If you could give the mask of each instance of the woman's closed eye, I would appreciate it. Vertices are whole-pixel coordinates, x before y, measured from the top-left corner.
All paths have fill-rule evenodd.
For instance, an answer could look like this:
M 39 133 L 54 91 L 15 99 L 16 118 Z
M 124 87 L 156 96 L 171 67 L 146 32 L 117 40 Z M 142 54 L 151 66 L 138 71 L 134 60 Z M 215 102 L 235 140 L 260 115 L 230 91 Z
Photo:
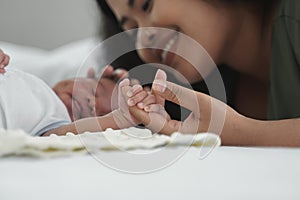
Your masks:
M 145 0 L 144 4 L 142 6 L 142 10 L 145 12 L 151 12 L 153 1 L 151 0 Z

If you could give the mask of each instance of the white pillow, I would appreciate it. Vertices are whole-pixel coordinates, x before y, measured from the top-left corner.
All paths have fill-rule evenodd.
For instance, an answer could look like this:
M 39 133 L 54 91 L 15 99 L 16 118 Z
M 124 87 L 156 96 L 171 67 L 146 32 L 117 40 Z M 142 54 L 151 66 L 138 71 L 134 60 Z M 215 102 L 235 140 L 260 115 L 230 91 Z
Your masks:
M 37 76 L 43 80 L 51 87 L 61 80 L 75 77 L 81 65 L 95 47 L 101 42 L 100 38 L 88 38 L 81 40 L 73 42 L 53 50 L 46 50 L 34 47 L 28 46 L 19 45 L 11 43 L 0 41 L 0 48 L 5 52 L 12 58 L 8 67 L 19 69 Z M 86 70 L 80 70 L 80 76 L 86 76 Z M 98 72 L 102 66 L 89 66 L 94 67 Z M 100 57 L 102 55 L 96 55 Z M 96 59 L 94 58 L 88 58 L 91 59 Z

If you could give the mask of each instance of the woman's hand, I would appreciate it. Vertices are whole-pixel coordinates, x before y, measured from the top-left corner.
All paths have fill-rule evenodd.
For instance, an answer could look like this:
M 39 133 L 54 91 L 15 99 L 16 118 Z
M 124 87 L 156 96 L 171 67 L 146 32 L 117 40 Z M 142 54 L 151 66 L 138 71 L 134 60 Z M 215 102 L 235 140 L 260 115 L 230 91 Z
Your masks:
M 191 90 L 167 81 L 165 73 L 161 70 L 158 70 L 152 88 L 152 92 L 156 97 L 156 104 L 149 105 L 143 110 L 137 108 L 139 107 L 131 107 L 130 111 L 133 116 L 154 131 L 169 135 L 177 131 L 184 133 L 191 133 L 210 132 L 220 134 L 223 128 L 228 128 L 230 125 L 231 119 L 239 117 L 239 114 L 222 102 L 202 93 Z M 164 98 L 190 110 L 191 113 L 186 120 L 182 121 L 172 120 L 163 108 Z
M 6 73 L 5 72 L 5 68 L 9 63 L 10 57 L 6 54 L 0 49 L 0 74 Z

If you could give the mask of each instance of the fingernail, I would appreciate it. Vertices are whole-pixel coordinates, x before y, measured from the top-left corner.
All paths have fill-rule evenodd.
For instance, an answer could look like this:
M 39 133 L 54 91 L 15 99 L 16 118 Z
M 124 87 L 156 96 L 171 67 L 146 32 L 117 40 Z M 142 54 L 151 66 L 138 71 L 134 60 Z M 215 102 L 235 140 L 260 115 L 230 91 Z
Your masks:
M 137 106 L 141 109 L 143 109 L 144 105 L 142 102 L 138 103 Z
M 132 91 L 130 89 L 127 93 L 128 98 L 129 97 L 132 97 L 133 95 Z
M 162 93 L 165 91 L 166 87 L 167 87 L 165 82 L 164 81 L 156 80 L 153 82 L 153 86 L 152 86 L 154 90 L 158 91 Z
M 131 106 L 135 105 L 134 101 L 132 99 L 128 99 L 128 105 Z
M 119 84 L 120 85 L 122 85 L 126 80 L 127 79 L 123 79 Z
M 1 63 L 0 68 L 4 68 L 4 64 L 2 64 Z
M 150 107 L 148 106 L 147 106 L 143 109 L 147 112 L 151 111 L 150 110 Z

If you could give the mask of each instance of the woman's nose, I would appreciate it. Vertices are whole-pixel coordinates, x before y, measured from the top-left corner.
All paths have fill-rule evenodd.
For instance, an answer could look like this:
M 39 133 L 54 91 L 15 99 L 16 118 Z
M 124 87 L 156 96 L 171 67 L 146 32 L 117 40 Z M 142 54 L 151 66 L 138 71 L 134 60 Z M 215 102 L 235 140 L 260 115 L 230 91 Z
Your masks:
M 143 27 L 145 28 L 140 28 L 138 29 L 137 40 L 137 46 L 143 47 L 143 48 L 147 47 L 151 47 L 154 43 L 155 39 L 157 35 L 157 31 L 156 31 L 155 27 Z

